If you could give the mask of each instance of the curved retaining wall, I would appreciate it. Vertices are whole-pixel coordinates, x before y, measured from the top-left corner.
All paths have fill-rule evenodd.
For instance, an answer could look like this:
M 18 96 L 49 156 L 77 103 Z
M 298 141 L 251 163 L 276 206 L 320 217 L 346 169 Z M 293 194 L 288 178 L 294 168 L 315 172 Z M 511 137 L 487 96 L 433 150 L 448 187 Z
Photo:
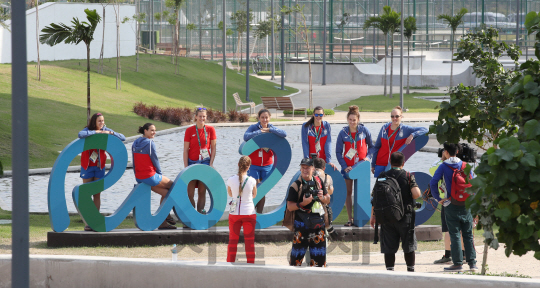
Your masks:
M 32 255 L 30 261 L 30 287 L 130 287 L 218 287 L 222 288 L 259 287 L 293 287 L 326 288 L 336 284 L 340 287 L 388 287 L 411 288 L 445 288 L 466 287 L 485 288 L 498 287 L 531 288 L 540 286 L 540 280 L 501 277 L 395 272 L 364 270 L 349 270 L 326 268 L 298 268 L 283 266 L 244 265 L 234 265 L 227 263 L 210 264 L 203 262 L 174 262 L 163 260 L 103 257 Z M 0 287 L 11 287 L 11 255 L 0 255 Z

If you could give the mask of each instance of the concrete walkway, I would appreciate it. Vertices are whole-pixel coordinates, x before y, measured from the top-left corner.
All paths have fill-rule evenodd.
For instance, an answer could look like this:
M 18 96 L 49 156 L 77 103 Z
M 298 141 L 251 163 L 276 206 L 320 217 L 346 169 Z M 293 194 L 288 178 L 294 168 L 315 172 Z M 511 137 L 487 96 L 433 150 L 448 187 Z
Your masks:
M 319 84 L 313 84 L 313 106 L 321 106 L 325 108 L 330 109 L 348 102 L 363 96 L 383 94 L 385 90 L 383 86 L 334 84 L 323 86 Z M 293 101 L 296 107 L 309 107 L 309 84 L 303 83 L 295 83 L 285 82 L 285 85 L 302 90 L 298 95 L 293 96 Z M 443 93 L 447 92 L 447 87 L 439 87 L 441 88 L 430 90 L 410 90 L 410 92 L 435 93 Z M 392 88 L 394 97 L 399 97 L 399 85 Z M 281 76 L 276 76 L 276 80 L 273 81 L 278 87 L 281 83 Z M 257 76 L 258 78 L 270 81 L 271 76 Z

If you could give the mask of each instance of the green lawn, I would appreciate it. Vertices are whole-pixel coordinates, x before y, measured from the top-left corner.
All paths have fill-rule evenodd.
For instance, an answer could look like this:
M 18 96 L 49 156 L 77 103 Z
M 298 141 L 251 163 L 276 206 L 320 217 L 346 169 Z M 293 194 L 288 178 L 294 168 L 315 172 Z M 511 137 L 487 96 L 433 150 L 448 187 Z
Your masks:
M 399 90 L 397 94 L 393 93 L 393 98 L 386 97 L 383 95 L 376 95 L 364 96 L 336 107 L 335 110 L 348 111 L 348 107 L 352 105 L 357 105 L 360 109 L 361 112 L 390 112 L 396 106 L 400 106 L 400 97 Z M 418 96 L 440 96 L 447 95 L 444 93 L 412 93 L 408 95 L 404 94 L 404 108 L 408 108 L 410 112 L 439 112 L 437 107 L 439 103 L 432 101 L 414 98 Z
M 121 57 L 122 71 L 121 90 L 116 90 L 115 77 L 116 59 L 105 59 L 104 75 L 96 73 L 98 60 L 91 60 L 91 101 L 92 113 L 101 112 L 105 115 L 107 126 L 127 136 L 135 136 L 137 128 L 149 120 L 136 115 L 132 111 L 133 104 L 140 101 L 151 105 L 180 107 L 185 106 L 194 107 L 201 104 L 207 107 L 221 109 L 222 97 L 222 67 L 210 61 L 179 57 L 180 75 L 175 75 L 173 66 L 168 56 L 141 54 L 139 64 L 139 72 L 135 72 L 135 57 Z M 77 137 L 77 133 L 86 125 L 86 60 L 69 60 L 65 61 L 42 61 L 42 82 L 36 81 L 35 63 L 28 63 L 29 96 L 30 167 L 35 168 L 52 166 L 60 151 Z M 0 158 L 5 170 L 11 170 L 11 64 L 0 64 Z M 261 103 L 260 96 L 282 96 L 297 92 L 295 88 L 287 87 L 287 91 L 276 89 L 274 84 L 251 76 L 250 81 L 250 98 L 257 103 Z M 232 94 L 237 91 L 243 99 L 245 95 L 245 77 L 229 69 L 227 75 L 227 100 L 228 108 L 235 108 Z M 174 125 L 163 123 L 155 123 L 158 130 L 175 127 Z

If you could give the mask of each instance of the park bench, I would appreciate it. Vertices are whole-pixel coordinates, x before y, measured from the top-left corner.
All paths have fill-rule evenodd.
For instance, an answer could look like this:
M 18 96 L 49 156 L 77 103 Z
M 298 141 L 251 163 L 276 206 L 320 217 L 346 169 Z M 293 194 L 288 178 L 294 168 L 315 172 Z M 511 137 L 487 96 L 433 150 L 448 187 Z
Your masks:
M 233 95 L 236 105 L 235 110 L 238 111 L 238 107 L 246 106 L 250 106 L 250 115 L 254 113 L 255 107 L 256 104 L 253 102 L 248 102 L 246 103 L 242 102 L 238 93 L 234 93 Z
M 299 107 L 295 107 L 291 97 L 261 97 L 261 98 L 264 108 L 269 109 L 275 109 L 277 114 L 277 110 L 292 110 L 293 116 L 293 120 L 294 118 L 294 111 L 297 110 L 304 110 L 305 118 L 307 118 L 307 108 Z
M 168 54 L 168 55 L 172 54 L 173 43 L 157 43 L 155 48 L 166 51 L 164 54 Z M 185 57 L 189 51 L 189 49 L 187 48 L 182 48 L 180 45 L 178 48 L 178 56 L 180 56 Z

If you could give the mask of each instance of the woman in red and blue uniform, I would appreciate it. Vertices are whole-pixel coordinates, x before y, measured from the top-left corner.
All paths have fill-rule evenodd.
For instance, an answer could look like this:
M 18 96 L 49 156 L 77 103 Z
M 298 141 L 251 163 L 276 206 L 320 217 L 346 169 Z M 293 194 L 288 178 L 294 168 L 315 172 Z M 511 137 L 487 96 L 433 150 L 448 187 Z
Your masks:
M 353 226 L 352 205 L 352 200 L 353 180 L 349 178 L 347 173 L 352 170 L 353 166 L 360 161 L 364 160 L 368 161 L 371 156 L 373 145 L 370 131 L 362 124 L 360 124 L 360 115 L 358 106 L 353 105 L 349 107 L 349 111 L 347 115 L 348 126 L 346 126 L 339 132 L 336 144 L 336 157 L 341 167 L 341 172 L 345 180 L 347 190 L 346 201 L 346 207 L 349 221 L 344 226 Z
M 315 106 L 311 119 L 304 123 L 301 131 L 303 154 L 303 158 L 311 158 L 309 154 L 317 154 L 317 157 L 326 160 L 324 161 L 336 169 L 335 165 L 331 163 L 331 153 L 330 149 L 331 141 L 331 127 L 327 121 L 323 121 L 324 113 L 324 109 L 320 106 Z
M 217 138 L 215 128 L 205 124 L 207 117 L 207 110 L 203 107 L 198 107 L 195 112 L 195 120 L 196 124 L 186 129 L 184 139 L 184 150 L 183 155 L 184 167 L 196 164 L 202 164 L 212 166 L 216 155 L 216 144 Z M 190 201 L 193 207 L 199 212 L 204 214 L 204 210 L 206 199 L 206 186 L 201 180 L 194 180 L 189 182 L 187 190 Z M 194 195 L 196 187 L 198 190 L 198 196 L 197 205 L 195 205 Z
M 139 183 L 144 183 L 151 186 L 151 190 L 161 195 L 160 203 L 162 202 L 170 189 L 173 183 L 170 179 L 162 175 L 154 141 L 152 140 L 155 136 L 156 130 L 155 126 L 151 123 L 146 123 L 137 131 L 143 136 L 135 140 L 132 146 L 133 168 L 136 180 Z M 176 229 L 175 222 L 173 218 L 169 215 L 165 221 L 157 229 Z
M 391 113 L 392 122 L 384 124 L 380 131 L 373 151 L 372 172 L 376 178 L 377 176 L 385 170 L 388 165 L 391 154 L 399 150 L 404 145 L 408 145 L 416 137 L 426 134 L 429 129 L 422 127 L 413 127 L 401 124 L 402 114 L 402 107 L 396 106 Z
M 262 148 L 255 151 L 248 156 L 251 160 L 251 165 L 247 173 L 247 175 L 257 180 L 257 184 L 268 178 L 272 169 L 274 163 L 273 158 L 274 154 L 273 151 L 267 148 Z M 244 134 L 244 141 L 248 141 L 252 138 L 263 133 L 272 133 L 283 138 L 287 136 L 285 131 L 275 127 L 269 123 L 271 116 L 270 112 L 266 109 L 261 109 L 258 113 L 258 118 L 259 122 L 250 126 Z M 258 214 L 263 212 L 265 201 L 265 196 L 255 206 Z
M 97 149 L 91 149 L 82 152 L 81 157 L 81 169 L 80 176 L 83 180 L 83 183 L 87 183 L 101 179 L 105 176 L 105 167 L 107 156 L 105 150 Z M 78 138 L 85 138 L 97 134 L 107 134 L 114 135 L 122 141 L 125 141 L 125 136 L 110 129 L 105 126 L 104 117 L 101 113 L 95 113 L 91 118 L 88 126 L 78 133 Z M 99 212 L 101 202 L 100 197 L 100 193 L 93 195 L 93 201 Z M 84 230 L 87 231 L 93 231 L 87 224 Z

